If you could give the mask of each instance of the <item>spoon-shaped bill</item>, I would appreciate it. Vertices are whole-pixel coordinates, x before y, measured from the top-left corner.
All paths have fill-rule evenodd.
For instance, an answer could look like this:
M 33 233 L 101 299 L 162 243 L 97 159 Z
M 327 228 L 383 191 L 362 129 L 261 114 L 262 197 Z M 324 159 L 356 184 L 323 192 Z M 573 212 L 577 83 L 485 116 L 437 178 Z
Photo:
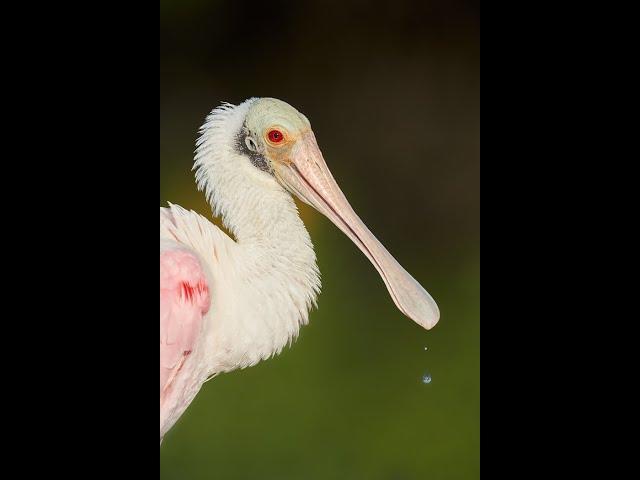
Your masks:
M 369 259 L 382 277 L 395 304 L 401 312 L 426 329 L 430 329 L 439 321 L 439 310 L 436 303 L 426 290 L 404 269 L 376 238 L 357 215 L 352 208 L 330 172 L 319 149 L 313 131 L 306 131 L 293 147 L 287 162 L 277 164 L 274 169 L 276 176 L 291 192 L 326 216 L 352 240 Z

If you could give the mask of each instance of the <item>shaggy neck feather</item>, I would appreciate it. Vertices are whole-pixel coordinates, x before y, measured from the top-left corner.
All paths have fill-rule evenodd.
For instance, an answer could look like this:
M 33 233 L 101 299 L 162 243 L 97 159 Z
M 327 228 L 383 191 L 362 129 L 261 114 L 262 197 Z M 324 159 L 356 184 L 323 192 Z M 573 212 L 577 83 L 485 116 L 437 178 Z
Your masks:
M 244 278 L 251 284 L 251 290 L 275 305 L 268 318 L 258 319 L 269 324 L 273 334 L 271 353 L 278 353 L 285 344 L 297 336 L 300 325 L 307 323 L 309 310 L 314 306 L 320 283 L 315 254 L 309 235 L 300 218 L 295 203 L 292 198 L 271 175 L 256 168 L 236 147 L 244 118 L 252 99 L 237 107 L 226 105 L 213 111 L 202 128 L 195 160 L 196 176 L 199 188 L 204 191 L 215 213 L 235 238 Z

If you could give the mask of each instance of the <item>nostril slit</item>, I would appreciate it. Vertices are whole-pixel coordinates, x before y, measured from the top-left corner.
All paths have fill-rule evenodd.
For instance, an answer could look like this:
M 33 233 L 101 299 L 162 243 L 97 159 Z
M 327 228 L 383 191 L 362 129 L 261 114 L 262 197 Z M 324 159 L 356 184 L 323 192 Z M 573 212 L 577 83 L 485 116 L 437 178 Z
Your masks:
M 250 150 L 254 152 L 257 151 L 257 147 L 254 141 L 251 137 L 246 137 L 245 139 L 245 143 L 247 147 Z

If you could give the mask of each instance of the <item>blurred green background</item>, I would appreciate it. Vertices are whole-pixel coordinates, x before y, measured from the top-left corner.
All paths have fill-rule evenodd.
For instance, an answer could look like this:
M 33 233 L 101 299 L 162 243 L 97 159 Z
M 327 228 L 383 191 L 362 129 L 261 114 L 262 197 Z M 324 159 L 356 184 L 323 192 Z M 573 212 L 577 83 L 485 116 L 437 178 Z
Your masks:
M 304 205 L 299 208 L 316 247 L 323 283 L 318 308 L 294 345 L 278 357 L 250 369 L 220 376 L 205 385 L 190 408 L 165 438 L 161 450 L 161 479 L 479 479 L 480 384 L 479 365 L 479 12 L 477 1 L 393 1 L 255 2 L 199 0 L 162 0 L 160 26 L 161 129 L 160 204 L 170 201 L 209 215 L 211 210 L 195 187 L 191 169 L 196 132 L 209 111 L 224 100 L 236 104 L 251 96 L 275 96 L 293 105 L 309 117 L 328 165 L 357 212 L 392 253 L 432 294 L 441 308 L 441 322 L 428 333 L 398 313 L 374 267 L 354 245 L 324 217 Z M 420 381 L 427 371 L 433 376 L 430 385 Z

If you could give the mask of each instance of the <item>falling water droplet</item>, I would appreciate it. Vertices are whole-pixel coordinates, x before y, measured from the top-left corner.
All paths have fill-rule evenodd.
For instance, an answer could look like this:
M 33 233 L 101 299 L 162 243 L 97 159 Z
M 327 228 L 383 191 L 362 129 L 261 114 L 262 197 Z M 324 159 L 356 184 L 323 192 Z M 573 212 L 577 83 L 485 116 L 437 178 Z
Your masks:
M 428 349 L 428 348 L 426 345 L 424 348 L 424 351 L 427 351 Z
M 422 383 L 425 384 L 430 384 L 432 380 L 431 374 L 428 372 L 422 376 Z

